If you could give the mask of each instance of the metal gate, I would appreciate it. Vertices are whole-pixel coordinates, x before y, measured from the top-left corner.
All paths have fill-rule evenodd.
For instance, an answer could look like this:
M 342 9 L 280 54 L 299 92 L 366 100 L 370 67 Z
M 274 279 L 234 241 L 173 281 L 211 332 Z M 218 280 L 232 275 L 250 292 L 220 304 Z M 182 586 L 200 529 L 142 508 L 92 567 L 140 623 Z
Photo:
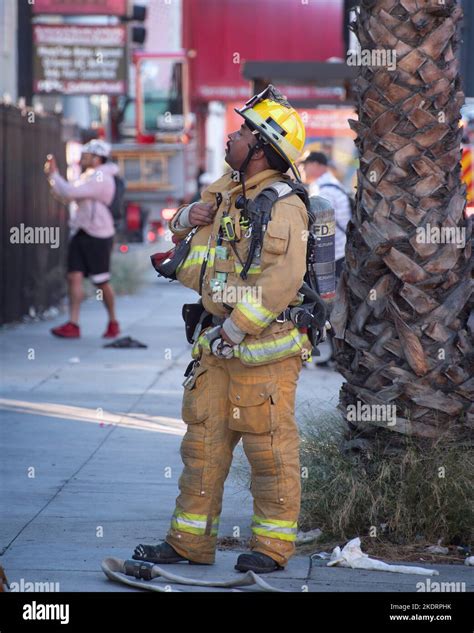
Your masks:
M 65 266 L 68 234 L 67 223 L 67 208 L 51 197 L 43 169 L 47 153 L 55 154 L 61 173 L 65 173 L 65 146 L 61 137 L 61 119 L 54 115 L 40 115 L 29 109 L 20 109 L 14 106 L 0 103 L 0 232 L 1 236 L 0 275 L 0 324 L 17 320 L 34 310 L 37 314 L 56 304 L 65 293 Z M 59 237 L 59 247 L 53 248 L 44 228 L 53 228 Z M 33 229 L 43 227 L 43 231 Z M 33 243 L 28 243 L 33 235 Z

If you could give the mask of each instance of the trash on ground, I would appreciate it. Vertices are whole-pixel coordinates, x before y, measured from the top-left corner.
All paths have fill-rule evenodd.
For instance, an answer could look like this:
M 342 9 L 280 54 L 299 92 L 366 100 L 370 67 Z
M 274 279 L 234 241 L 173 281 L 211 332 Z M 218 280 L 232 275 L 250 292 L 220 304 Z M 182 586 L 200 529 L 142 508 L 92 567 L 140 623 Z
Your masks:
M 435 545 L 427 547 L 425 551 L 430 553 L 433 554 L 442 554 L 446 555 L 449 554 L 449 550 L 447 547 L 443 547 L 439 545 Z
M 76 364 L 80 363 L 80 358 L 78 357 L 72 357 L 67 361 L 71 364 Z
M 383 571 L 431 576 L 440 574 L 437 570 L 405 565 L 396 565 L 390 564 L 371 558 L 361 550 L 361 542 L 359 536 L 349 541 L 342 549 L 338 546 L 332 551 L 331 559 L 326 565 L 333 566 L 349 567 L 355 569 L 361 569 L 379 571 Z
M 310 542 L 316 540 L 320 537 L 322 533 L 321 529 L 317 528 L 307 532 L 299 531 L 296 538 L 296 544 L 300 544 Z
M 123 337 L 112 342 L 112 343 L 106 344 L 102 347 L 109 348 L 147 348 L 148 346 L 133 338 L 129 336 Z
M 474 556 L 470 556 L 465 559 L 464 564 L 470 566 L 474 566 Z

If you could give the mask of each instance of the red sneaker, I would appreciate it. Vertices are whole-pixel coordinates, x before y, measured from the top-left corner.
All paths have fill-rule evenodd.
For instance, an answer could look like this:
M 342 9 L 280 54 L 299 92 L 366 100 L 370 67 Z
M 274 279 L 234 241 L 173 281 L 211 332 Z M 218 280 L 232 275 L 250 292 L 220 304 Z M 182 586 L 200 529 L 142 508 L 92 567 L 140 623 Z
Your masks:
M 117 321 L 109 321 L 107 329 L 103 335 L 103 338 L 113 338 L 117 337 L 120 333 L 120 330 L 119 325 Z
M 80 330 L 79 326 L 71 322 L 65 324 L 56 328 L 51 329 L 51 332 L 54 336 L 66 338 L 80 338 Z

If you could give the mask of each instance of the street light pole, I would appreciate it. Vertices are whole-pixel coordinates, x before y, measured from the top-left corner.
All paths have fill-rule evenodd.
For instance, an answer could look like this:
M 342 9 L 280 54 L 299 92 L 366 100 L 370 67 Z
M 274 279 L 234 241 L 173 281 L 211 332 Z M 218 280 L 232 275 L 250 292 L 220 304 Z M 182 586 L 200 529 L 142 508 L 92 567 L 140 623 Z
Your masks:
M 30 2 L 18 2 L 18 93 L 18 97 L 24 97 L 27 105 L 32 105 L 33 93 L 33 47 L 32 24 L 32 8 Z

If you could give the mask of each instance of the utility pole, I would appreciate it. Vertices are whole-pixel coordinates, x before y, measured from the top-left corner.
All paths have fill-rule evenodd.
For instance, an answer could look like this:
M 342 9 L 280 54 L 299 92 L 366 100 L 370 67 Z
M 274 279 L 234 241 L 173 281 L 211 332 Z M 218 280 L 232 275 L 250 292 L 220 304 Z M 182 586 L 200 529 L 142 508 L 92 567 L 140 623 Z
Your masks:
M 18 96 L 25 98 L 27 105 L 32 105 L 33 91 L 33 47 L 32 24 L 32 11 L 30 3 L 22 0 L 18 0 L 18 75 Z

